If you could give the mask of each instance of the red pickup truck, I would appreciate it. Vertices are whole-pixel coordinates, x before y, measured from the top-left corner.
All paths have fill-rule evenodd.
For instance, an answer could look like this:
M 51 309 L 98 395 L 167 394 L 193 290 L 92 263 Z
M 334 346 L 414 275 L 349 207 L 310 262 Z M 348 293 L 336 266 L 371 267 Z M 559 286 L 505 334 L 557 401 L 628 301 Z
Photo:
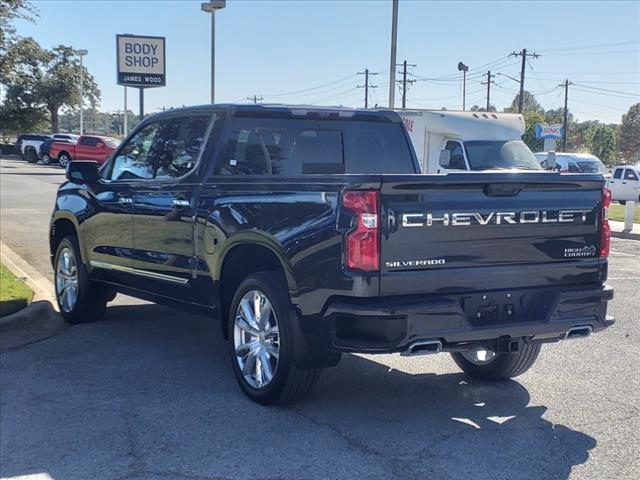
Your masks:
M 81 135 L 76 144 L 57 142 L 51 143 L 50 157 L 58 160 L 60 166 L 65 167 L 71 160 L 93 160 L 100 164 L 104 163 L 111 153 L 116 149 L 120 142 L 116 139 L 109 137 L 90 135 Z

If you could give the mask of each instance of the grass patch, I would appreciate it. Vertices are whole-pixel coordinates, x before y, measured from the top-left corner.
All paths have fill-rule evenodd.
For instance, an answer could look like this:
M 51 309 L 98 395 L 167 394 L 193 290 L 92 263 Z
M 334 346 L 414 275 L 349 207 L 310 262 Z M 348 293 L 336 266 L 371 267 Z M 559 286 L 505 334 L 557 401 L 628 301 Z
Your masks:
M 0 318 L 9 315 L 23 308 L 29 304 L 33 297 L 33 291 L 21 280 L 16 277 L 2 264 L 0 264 Z
M 625 218 L 625 212 L 626 206 L 615 203 L 612 203 L 609 209 L 609 219 L 615 221 L 624 222 Z M 640 206 L 638 206 L 634 209 L 634 213 L 633 222 L 636 223 L 640 223 Z

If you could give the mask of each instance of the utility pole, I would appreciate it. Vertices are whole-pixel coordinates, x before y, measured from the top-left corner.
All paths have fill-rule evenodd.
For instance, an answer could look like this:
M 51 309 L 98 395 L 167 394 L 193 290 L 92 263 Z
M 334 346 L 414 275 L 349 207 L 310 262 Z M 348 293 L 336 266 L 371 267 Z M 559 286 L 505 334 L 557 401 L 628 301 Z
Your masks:
M 251 101 L 255 104 L 259 103 L 257 102 L 263 100 L 263 98 L 262 96 L 258 96 L 254 94 L 252 97 L 246 97 L 248 101 L 249 100 Z
M 81 49 L 76 51 L 76 52 L 80 58 L 80 76 L 79 74 L 80 80 L 79 84 L 80 94 L 80 135 L 82 135 L 84 131 L 84 121 L 83 123 L 84 115 L 84 104 L 83 81 L 83 69 L 84 71 L 83 62 L 83 57 L 88 54 L 88 50 L 84 49 Z
M 491 71 L 489 70 L 486 75 L 487 77 L 487 81 L 485 82 L 481 82 L 482 85 L 486 84 L 487 86 L 486 107 L 486 111 L 489 112 L 490 108 L 490 87 L 493 82 L 492 78 L 495 77 L 495 74 L 491 74 Z
M 392 26 L 391 45 L 390 66 L 389 73 L 390 71 L 389 88 L 389 108 L 392 109 L 395 107 L 395 88 L 396 84 L 395 75 L 396 62 L 397 40 L 398 10 L 398 6 L 399 0 L 392 0 Z
M 566 153 L 567 140 L 568 130 L 568 88 L 572 83 L 567 79 L 559 86 L 563 86 L 565 89 L 564 103 L 563 128 L 563 137 L 562 141 L 563 149 Z
M 364 72 L 357 72 L 358 75 L 365 75 L 365 84 L 363 85 L 358 85 L 357 88 L 365 88 L 364 107 L 366 110 L 368 107 L 368 99 L 369 95 L 368 94 L 369 88 L 377 88 L 377 86 L 375 85 L 370 85 L 369 80 L 369 75 L 376 75 L 379 73 L 375 72 L 371 72 L 366 68 Z
M 521 69 L 520 82 L 520 89 L 518 107 L 518 113 L 522 113 L 523 109 L 524 101 L 523 95 L 524 95 L 525 69 L 527 58 L 527 56 L 539 59 L 540 55 L 533 53 L 528 53 L 526 48 L 519 52 L 513 52 L 508 56 L 518 57 L 522 57 Z
M 406 60 L 401 64 L 403 68 L 401 72 L 397 72 L 402 75 L 402 80 L 398 82 L 402 84 L 402 109 L 406 109 L 406 101 L 407 85 L 410 84 L 415 83 L 416 80 L 407 80 L 407 67 L 416 67 L 416 64 L 408 64 Z

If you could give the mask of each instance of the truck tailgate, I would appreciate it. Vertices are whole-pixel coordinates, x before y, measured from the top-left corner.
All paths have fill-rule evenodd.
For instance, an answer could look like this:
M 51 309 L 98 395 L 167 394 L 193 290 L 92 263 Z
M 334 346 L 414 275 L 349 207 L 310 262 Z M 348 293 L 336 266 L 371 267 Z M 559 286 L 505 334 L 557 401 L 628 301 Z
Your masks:
M 541 286 L 588 284 L 602 282 L 606 276 L 606 261 L 600 259 L 603 178 L 598 175 L 584 175 L 528 172 L 524 173 L 469 173 L 415 176 L 383 175 L 380 199 L 383 222 L 381 234 L 381 264 L 380 295 L 394 295 L 418 293 L 447 293 Z

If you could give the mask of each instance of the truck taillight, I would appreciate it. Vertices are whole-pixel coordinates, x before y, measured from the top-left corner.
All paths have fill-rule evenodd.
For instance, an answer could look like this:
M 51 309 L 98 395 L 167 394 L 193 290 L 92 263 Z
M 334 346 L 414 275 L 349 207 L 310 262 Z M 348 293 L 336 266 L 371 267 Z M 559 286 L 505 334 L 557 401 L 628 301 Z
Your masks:
M 380 254 L 379 241 L 379 197 L 377 191 L 345 191 L 342 197 L 344 209 L 355 215 L 356 223 L 354 228 L 345 237 L 345 255 L 347 268 L 367 272 L 378 271 Z
M 607 188 L 603 188 L 602 193 L 602 200 L 603 206 L 600 251 L 600 257 L 605 258 L 609 255 L 611 239 L 611 231 L 608 216 L 608 210 L 612 201 L 612 197 L 611 190 Z

